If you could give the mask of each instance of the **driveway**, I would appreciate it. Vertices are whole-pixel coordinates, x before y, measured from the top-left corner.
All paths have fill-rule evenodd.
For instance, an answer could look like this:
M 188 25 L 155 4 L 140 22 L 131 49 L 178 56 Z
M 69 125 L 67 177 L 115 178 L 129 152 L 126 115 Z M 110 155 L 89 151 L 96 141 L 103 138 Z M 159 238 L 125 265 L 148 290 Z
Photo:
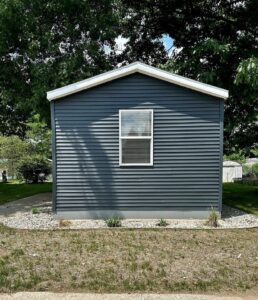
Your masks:
M 52 204 L 52 193 L 40 193 L 42 194 L 37 194 L 29 197 L 6 203 L 7 204 L 1 205 L 0 206 L 0 218 L 4 216 L 9 216 L 17 214 L 17 213 L 28 212 L 34 207 L 40 207 L 51 206 Z

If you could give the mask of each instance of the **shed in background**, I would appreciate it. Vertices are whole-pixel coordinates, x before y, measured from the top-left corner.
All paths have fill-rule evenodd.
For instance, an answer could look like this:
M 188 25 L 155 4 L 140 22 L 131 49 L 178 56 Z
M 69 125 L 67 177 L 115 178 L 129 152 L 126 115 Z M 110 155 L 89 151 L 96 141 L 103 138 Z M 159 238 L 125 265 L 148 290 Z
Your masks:
M 223 164 L 223 182 L 234 182 L 235 179 L 242 179 L 242 165 L 234 161 L 224 161 Z

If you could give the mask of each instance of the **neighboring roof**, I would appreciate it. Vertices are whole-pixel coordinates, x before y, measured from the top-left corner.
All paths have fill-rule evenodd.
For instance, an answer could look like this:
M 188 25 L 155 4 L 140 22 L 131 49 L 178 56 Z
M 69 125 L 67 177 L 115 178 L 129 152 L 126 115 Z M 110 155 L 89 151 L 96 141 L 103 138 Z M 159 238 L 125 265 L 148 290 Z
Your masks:
M 223 163 L 223 167 L 241 167 L 241 164 L 237 163 L 239 162 L 231 161 L 224 161 Z
M 258 163 L 258 158 L 249 158 L 247 159 L 246 160 L 245 166 L 246 165 L 251 165 L 252 166 L 254 164 Z
M 228 99 L 228 90 L 223 89 L 194 80 L 171 73 L 157 68 L 155 68 L 139 62 L 135 62 L 126 66 L 92 77 L 85 80 L 81 81 L 47 92 L 47 99 L 51 101 L 88 89 L 122 77 L 127 76 L 134 73 L 139 73 L 162 80 L 187 88 L 203 93 L 224 99 Z

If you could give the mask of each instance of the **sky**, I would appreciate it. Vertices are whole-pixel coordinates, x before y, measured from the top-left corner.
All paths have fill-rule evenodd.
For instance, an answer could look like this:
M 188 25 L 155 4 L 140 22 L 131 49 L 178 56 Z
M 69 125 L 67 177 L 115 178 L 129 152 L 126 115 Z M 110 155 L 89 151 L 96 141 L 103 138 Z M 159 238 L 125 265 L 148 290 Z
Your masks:
M 167 51 L 171 52 L 173 45 L 173 39 L 168 35 L 163 35 L 162 39 L 164 46 Z
M 169 56 L 172 52 L 173 48 L 173 39 L 167 35 L 163 35 L 161 40 L 162 40 L 163 43 L 166 50 L 169 51 Z M 127 41 L 127 39 L 122 37 L 123 36 L 119 36 L 116 40 L 117 47 L 117 51 L 119 52 L 123 50 Z

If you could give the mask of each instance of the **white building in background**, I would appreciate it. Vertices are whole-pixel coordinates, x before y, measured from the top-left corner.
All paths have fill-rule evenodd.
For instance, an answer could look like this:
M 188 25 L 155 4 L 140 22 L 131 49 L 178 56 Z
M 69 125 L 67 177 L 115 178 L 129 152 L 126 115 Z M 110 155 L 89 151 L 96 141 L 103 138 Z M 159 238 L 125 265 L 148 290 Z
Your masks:
M 234 182 L 234 179 L 242 179 L 242 165 L 234 161 L 224 161 L 223 164 L 223 182 Z
M 245 165 L 250 166 L 251 166 L 258 163 L 258 158 L 248 158 L 246 161 Z

